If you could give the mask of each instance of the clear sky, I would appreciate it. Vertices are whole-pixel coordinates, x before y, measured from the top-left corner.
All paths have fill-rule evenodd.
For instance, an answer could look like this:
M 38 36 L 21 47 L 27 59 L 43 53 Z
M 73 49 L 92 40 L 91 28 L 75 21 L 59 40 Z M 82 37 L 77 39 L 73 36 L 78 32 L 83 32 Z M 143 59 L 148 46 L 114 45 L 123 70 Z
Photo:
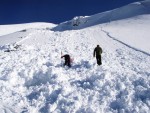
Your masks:
M 76 16 L 88 16 L 102 12 L 106 11 L 123 6 L 133 2 L 140 1 L 144 1 L 142 0 L 0 0 L 0 24 L 16 24 L 20 23 L 39 22 L 48 22 L 58 24 L 62 22 L 67 21 L 71 19 Z

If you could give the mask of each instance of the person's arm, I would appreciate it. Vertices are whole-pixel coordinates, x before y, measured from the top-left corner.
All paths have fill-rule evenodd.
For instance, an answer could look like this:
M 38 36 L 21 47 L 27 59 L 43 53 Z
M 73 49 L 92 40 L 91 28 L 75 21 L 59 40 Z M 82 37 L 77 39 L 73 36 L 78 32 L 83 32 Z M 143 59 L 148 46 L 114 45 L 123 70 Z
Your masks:
M 103 51 L 101 47 L 101 55 Z
M 96 48 L 95 48 L 93 53 L 93 57 L 95 57 Z

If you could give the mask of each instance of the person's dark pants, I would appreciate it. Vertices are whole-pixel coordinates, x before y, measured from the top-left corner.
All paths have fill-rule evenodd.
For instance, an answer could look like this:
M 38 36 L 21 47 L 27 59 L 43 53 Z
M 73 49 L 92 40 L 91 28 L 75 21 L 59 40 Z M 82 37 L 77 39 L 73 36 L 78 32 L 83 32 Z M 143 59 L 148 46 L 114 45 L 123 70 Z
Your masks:
M 68 56 L 66 59 L 65 57 L 65 61 L 64 65 L 68 65 L 66 66 L 71 67 L 70 60 L 70 58 Z
M 102 64 L 101 59 L 101 55 L 97 55 L 96 58 L 98 66 L 99 65 L 101 65 Z

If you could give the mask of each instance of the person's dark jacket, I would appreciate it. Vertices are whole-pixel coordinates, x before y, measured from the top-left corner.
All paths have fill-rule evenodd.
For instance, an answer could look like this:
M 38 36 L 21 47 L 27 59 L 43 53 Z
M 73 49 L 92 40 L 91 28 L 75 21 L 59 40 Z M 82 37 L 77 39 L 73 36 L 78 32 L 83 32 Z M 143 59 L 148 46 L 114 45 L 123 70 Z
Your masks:
M 67 65 L 69 67 L 71 67 L 71 62 L 70 55 L 67 54 L 60 57 L 63 58 L 64 56 L 65 61 L 64 66 Z
M 63 58 L 64 57 L 66 62 L 66 60 L 69 60 L 70 62 L 70 55 L 67 54 L 60 57 Z
M 98 56 L 102 54 L 102 48 L 98 46 L 94 49 L 93 57 L 94 56 L 95 58 L 95 53 L 97 57 Z

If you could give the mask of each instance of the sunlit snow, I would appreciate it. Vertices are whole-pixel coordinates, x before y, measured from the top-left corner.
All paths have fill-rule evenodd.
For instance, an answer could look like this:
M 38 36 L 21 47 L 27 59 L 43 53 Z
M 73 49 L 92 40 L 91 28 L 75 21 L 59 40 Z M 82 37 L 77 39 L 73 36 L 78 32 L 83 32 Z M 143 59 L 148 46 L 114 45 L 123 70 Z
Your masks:
M 149 113 L 150 111 L 150 31 L 149 33 L 150 25 L 150 11 L 145 13 L 142 9 L 138 8 L 143 12 L 137 15 L 133 14 L 130 18 L 123 18 L 102 23 L 102 21 L 96 19 L 102 14 L 99 14 L 87 17 L 79 17 L 67 22 L 56 25 L 48 23 L 31 23 L 29 24 L 0 26 L 0 103 L 0 112 L 3 113 Z M 102 58 L 102 66 L 97 66 L 95 57 L 93 59 L 93 51 L 98 43 L 103 49 Z M 61 55 L 66 53 L 71 55 L 73 61 L 71 69 L 63 66 L 64 61 L 61 57 Z M 140 7 L 141 2 L 127 5 L 126 8 Z M 150 1 L 142 2 L 146 7 L 150 7 Z M 6 32 L 1 28 L 6 28 Z M 78 24 L 74 26 L 74 22 Z M 124 12 L 126 11 L 123 6 Z

